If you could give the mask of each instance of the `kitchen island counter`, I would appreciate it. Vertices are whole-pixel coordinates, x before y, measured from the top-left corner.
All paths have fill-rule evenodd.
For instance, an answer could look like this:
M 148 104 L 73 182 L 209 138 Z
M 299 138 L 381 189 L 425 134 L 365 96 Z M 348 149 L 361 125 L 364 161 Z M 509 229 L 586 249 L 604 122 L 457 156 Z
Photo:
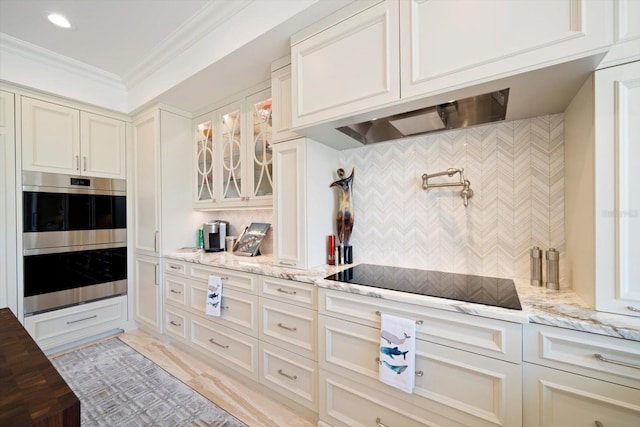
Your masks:
M 520 323 L 535 323 L 626 339 L 640 342 L 640 318 L 599 312 L 592 309 L 571 289 L 550 290 L 543 288 L 530 286 L 526 280 L 514 280 L 522 307 L 522 311 L 401 292 L 327 280 L 323 278 L 352 266 L 353 265 L 333 266 L 326 265 L 308 270 L 301 270 L 277 266 L 271 257 L 263 255 L 255 257 L 238 256 L 226 252 L 210 253 L 198 252 L 189 255 L 175 253 L 164 255 L 168 258 L 199 264 L 230 269 L 313 284 L 319 287 L 343 291 L 383 299 L 403 302 L 472 315 Z

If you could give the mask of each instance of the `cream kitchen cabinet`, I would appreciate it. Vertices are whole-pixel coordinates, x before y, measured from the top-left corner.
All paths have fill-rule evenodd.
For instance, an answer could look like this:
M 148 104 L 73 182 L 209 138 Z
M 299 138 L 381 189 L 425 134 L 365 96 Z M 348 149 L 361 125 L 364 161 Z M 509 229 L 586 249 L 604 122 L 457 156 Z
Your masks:
M 597 68 L 604 68 L 640 60 L 640 2 L 633 0 L 617 0 L 615 9 L 614 30 L 614 44 Z
M 626 340 L 541 325 L 525 325 L 524 358 L 524 426 L 529 427 L 581 425 L 629 427 L 638 425 L 640 418 L 640 343 Z
M 640 258 L 640 185 L 633 175 L 640 153 L 640 122 L 636 119 L 640 114 L 640 60 L 632 63 L 596 71 L 593 79 L 588 80 L 569 106 L 565 113 L 565 206 L 568 278 L 575 291 L 596 310 L 636 316 L 640 316 L 640 265 L 636 260 Z
M 375 108 L 400 99 L 399 13 L 397 1 L 373 2 L 368 1 L 353 4 L 338 12 L 333 19 L 320 21 L 315 25 L 292 36 L 291 57 L 292 85 L 292 128 L 299 128 L 351 115 L 358 112 Z M 363 4 L 367 5 L 367 9 L 361 10 Z
M 19 316 L 18 303 L 17 256 L 17 241 L 15 234 L 17 229 L 16 202 L 16 167 L 15 160 L 16 148 L 15 125 L 15 94 L 8 91 L 0 90 L 0 235 L 4 237 L 0 241 L 0 307 L 8 307 L 21 321 L 23 316 Z M 10 234 L 13 234 L 13 238 L 9 238 Z
M 156 333 L 162 332 L 162 290 L 160 274 L 160 258 L 149 256 L 136 254 L 135 259 L 133 281 L 133 288 L 134 318 L 143 329 Z
M 337 179 L 336 171 L 339 167 L 338 152 L 313 140 L 306 138 L 298 138 L 273 145 L 274 195 L 273 211 L 274 221 L 274 261 L 277 265 L 305 269 L 326 264 L 326 235 L 335 234 L 334 229 L 335 208 L 337 197 L 328 186 Z
M 336 291 L 321 289 L 319 299 L 320 418 L 324 426 L 359 426 L 374 425 L 374 419 L 385 425 L 522 426 L 522 408 L 521 325 L 508 322 L 476 317 L 470 319 L 465 315 L 385 300 L 381 305 L 379 299 Z M 380 342 L 380 311 L 416 320 L 416 378 L 414 393 L 408 394 L 378 381 Z M 481 353 L 494 355 L 489 358 Z M 343 401 L 349 398 L 349 406 Z M 398 405 L 389 402 L 403 402 Z
M 24 327 L 38 344 L 43 351 L 54 351 L 61 346 L 74 342 L 103 334 L 112 334 L 118 332 L 127 318 L 127 296 L 124 295 L 47 312 L 30 316 L 24 317 Z
M 444 92 L 575 59 L 600 52 L 605 52 L 613 42 L 613 1 L 591 0 L 566 0 L 513 2 L 498 0 L 478 1 L 470 0 L 444 1 L 404 0 L 400 2 L 401 89 L 402 99 Z M 447 42 L 443 44 L 442 39 L 445 33 Z
M 317 360 L 317 288 L 312 284 L 259 275 L 260 339 L 260 382 L 315 413 L 318 409 L 317 388 L 318 365 Z
M 293 129 L 302 131 L 311 126 L 348 118 L 370 112 L 366 119 L 374 118 L 378 109 L 413 101 L 588 56 L 605 53 L 613 42 L 613 1 L 575 0 L 519 2 L 465 0 L 461 1 L 385 0 L 374 2 L 356 2 L 292 36 L 291 40 Z M 398 106 L 391 114 L 402 112 Z
M 126 179 L 126 125 L 124 121 L 58 104 L 23 96 L 21 100 L 22 108 L 22 165 L 24 170 Z
M 291 130 L 292 111 L 291 88 L 291 72 L 290 57 L 288 56 L 272 63 L 271 68 L 272 111 L 272 142 L 275 143 L 287 140 L 302 137 Z
M 188 263 L 165 258 L 164 293 L 165 333 L 171 338 L 197 352 L 204 358 L 215 361 L 257 382 L 259 373 L 258 364 L 259 345 L 258 338 L 258 310 L 257 279 L 256 275 L 225 269 Z M 206 314 L 207 289 L 208 281 L 210 275 L 221 277 L 223 283 L 220 316 L 211 316 Z
M 249 207 L 271 207 L 273 187 L 271 142 L 272 138 L 272 118 L 270 88 L 243 97 L 211 112 L 200 116 L 194 120 L 195 134 L 195 187 L 194 205 L 196 209 L 233 209 Z
M 131 171 L 133 207 L 133 227 L 130 246 L 134 250 L 136 262 L 132 270 L 134 297 L 134 319 L 151 333 L 161 333 L 164 323 L 162 316 L 163 281 L 162 254 L 187 246 L 194 246 L 197 236 L 197 230 L 204 221 L 202 214 L 193 210 L 188 189 L 191 183 L 191 119 L 181 112 L 162 109 L 153 109 L 134 118 L 131 157 Z

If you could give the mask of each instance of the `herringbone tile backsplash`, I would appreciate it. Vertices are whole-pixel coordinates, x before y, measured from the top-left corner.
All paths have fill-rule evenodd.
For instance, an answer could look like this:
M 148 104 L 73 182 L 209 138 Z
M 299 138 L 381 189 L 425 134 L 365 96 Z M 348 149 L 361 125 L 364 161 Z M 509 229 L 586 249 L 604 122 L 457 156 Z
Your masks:
M 564 284 L 564 163 L 563 114 L 558 114 L 426 135 L 348 150 L 340 152 L 341 166 L 348 171 L 355 167 L 353 190 L 354 229 L 351 241 L 355 261 L 452 272 L 514 278 L 529 279 L 529 250 L 534 245 L 544 250 L 554 247 L 560 252 L 560 282 Z M 422 174 L 443 171 L 451 167 L 463 169 L 474 193 L 465 209 L 459 187 L 422 190 Z M 459 179 L 455 177 L 433 178 L 433 182 L 447 182 Z

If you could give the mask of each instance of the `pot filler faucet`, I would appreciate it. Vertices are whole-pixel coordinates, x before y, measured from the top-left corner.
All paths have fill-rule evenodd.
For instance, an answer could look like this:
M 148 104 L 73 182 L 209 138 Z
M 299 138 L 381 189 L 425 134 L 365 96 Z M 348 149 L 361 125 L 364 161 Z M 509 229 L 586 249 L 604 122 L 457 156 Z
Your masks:
M 450 168 L 445 171 L 432 174 L 423 173 L 422 178 L 422 188 L 426 190 L 430 188 L 441 187 L 452 187 L 461 186 L 463 187 L 459 195 L 463 198 L 463 203 L 466 208 L 468 205 L 468 201 L 473 195 L 473 191 L 470 187 L 470 181 L 465 179 L 463 174 L 464 168 Z M 451 183 L 435 183 L 429 184 L 429 179 L 432 178 L 446 175 L 451 177 L 457 173 L 459 173 L 460 177 L 460 181 Z

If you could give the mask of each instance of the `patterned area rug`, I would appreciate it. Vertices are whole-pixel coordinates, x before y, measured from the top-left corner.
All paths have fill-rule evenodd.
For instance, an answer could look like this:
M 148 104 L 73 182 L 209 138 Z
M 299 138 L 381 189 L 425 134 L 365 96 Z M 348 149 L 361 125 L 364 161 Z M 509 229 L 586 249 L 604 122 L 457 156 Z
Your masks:
M 81 401 L 81 420 L 83 426 L 194 426 L 247 427 L 246 425 L 177 379 L 118 339 L 113 338 L 108 340 L 58 356 L 50 360 Z

